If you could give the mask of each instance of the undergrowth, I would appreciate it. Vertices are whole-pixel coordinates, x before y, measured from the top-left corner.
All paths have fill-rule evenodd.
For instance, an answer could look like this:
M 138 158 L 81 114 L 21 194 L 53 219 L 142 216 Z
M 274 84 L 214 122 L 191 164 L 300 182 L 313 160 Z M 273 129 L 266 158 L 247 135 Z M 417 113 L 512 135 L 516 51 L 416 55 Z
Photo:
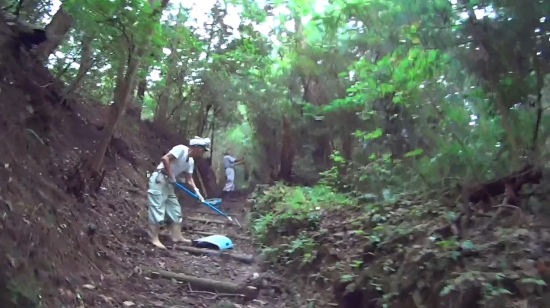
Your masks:
M 268 241 L 271 233 L 275 231 L 278 236 L 283 235 L 296 235 L 301 231 L 312 230 L 317 230 L 323 214 L 328 210 L 354 205 L 357 203 L 345 195 L 333 192 L 331 188 L 323 185 L 319 185 L 311 188 L 307 187 L 288 187 L 281 184 L 277 184 L 258 198 L 254 213 L 256 214 L 255 221 L 253 226 L 255 234 L 261 242 Z M 267 207 L 261 207 L 267 205 Z
M 517 260 L 522 248 L 534 241 L 533 230 L 521 229 L 515 217 L 502 218 L 496 226 L 490 217 L 480 218 L 473 229 L 467 239 L 460 239 L 448 228 L 458 215 L 453 205 L 446 206 L 441 200 L 427 200 L 421 195 L 394 195 L 384 190 L 378 195 L 364 195 L 344 192 L 343 185 L 332 185 L 339 182 L 334 169 L 323 175 L 325 180 L 313 187 L 292 187 L 279 184 L 269 187 L 260 187 L 253 193 L 252 232 L 256 241 L 262 246 L 264 258 L 272 269 L 305 278 L 308 284 L 315 282 L 318 292 L 332 285 L 343 285 L 344 293 L 367 292 L 380 306 L 390 307 L 403 298 L 403 289 L 418 304 L 424 303 L 427 307 L 446 306 L 459 299 L 464 305 L 482 304 L 488 307 L 498 306 L 513 299 L 542 295 L 546 288 L 546 283 L 537 272 L 525 262 L 520 266 Z M 462 295 L 471 293 L 480 295 L 470 298 Z

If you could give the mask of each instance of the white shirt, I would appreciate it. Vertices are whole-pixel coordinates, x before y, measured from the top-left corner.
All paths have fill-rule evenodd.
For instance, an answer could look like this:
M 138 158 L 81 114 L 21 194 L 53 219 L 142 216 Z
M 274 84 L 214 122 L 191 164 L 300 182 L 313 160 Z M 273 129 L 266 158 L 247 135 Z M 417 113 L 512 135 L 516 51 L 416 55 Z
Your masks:
M 189 157 L 189 148 L 184 145 L 176 145 L 167 153 L 173 155 L 176 159 L 170 161 L 171 170 L 175 178 L 176 177 L 184 172 L 192 174 L 194 169 L 194 162 L 193 158 Z M 162 162 L 158 165 L 157 169 L 164 169 L 164 163 Z
M 233 157 L 230 155 L 225 155 L 223 158 L 223 164 L 225 169 L 232 168 L 234 168 L 234 164 L 237 159 Z

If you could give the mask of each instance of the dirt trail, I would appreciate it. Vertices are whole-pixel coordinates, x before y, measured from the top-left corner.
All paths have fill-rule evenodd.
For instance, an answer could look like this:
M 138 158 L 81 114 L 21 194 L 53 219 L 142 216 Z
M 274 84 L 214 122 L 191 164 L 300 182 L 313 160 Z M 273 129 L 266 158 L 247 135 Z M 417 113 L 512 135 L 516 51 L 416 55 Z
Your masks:
M 146 242 L 147 208 L 146 204 L 147 172 L 154 170 L 161 156 L 172 146 L 186 141 L 178 135 L 126 114 L 120 122 L 105 157 L 106 176 L 97 195 L 77 199 L 69 190 L 72 185 L 70 175 L 86 153 L 91 153 L 102 136 L 108 107 L 76 95 L 66 98 L 62 97 L 64 87 L 46 68 L 23 53 L 17 59 L 12 55 L 20 51 L 3 49 L 0 53 L 0 102 L 3 110 L 0 114 L 0 262 L 0 307 L 211 307 L 227 299 L 239 303 L 239 298 L 215 295 L 190 289 L 188 284 L 175 282 L 169 279 L 151 278 L 141 270 L 143 266 L 228 282 L 238 283 L 248 279 L 257 269 L 253 266 L 209 256 L 198 256 L 174 249 L 163 251 L 154 248 Z M 204 215 L 196 212 L 209 212 L 207 208 L 178 191 L 185 218 L 200 216 L 218 219 L 222 216 Z M 224 234 L 223 225 L 186 220 L 191 230 Z M 230 234 L 238 253 L 253 254 L 253 249 L 250 242 Z M 276 307 L 276 297 L 261 297 L 245 304 L 249 307 Z M 238 213 L 245 200 L 241 198 L 237 201 L 222 206 L 231 212 Z M 188 237 L 195 239 L 203 236 L 185 232 Z M 173 246 L 163 237 L 164 243 Z
M 154 248 L 146 240 L 146 233 L 141 226 L 136 226 L 134 234 L 136 241 L 132 246 L 127 248 L 127 253 L 135 267 L 135 272 L 129 274 L 129 279 L 117 293 L 117 302 L 131 301 L 138 307 L 213 307 L 223 301 L 243 304 L 244 300 L 238 296 L 200 290 L 188 283 L 163 278 L 151 279 L 145 273 L 141 273 L 140 266 L 151 268 L 203 278 L 236 284 L 241 284 L 250 279 L 258 270 L 255 264 L 248 265 L 234 260 L 225 261 L 217 256 L 198 256 L 176 249 L 183 245 L 171 243 L 166 233 L 161 239 L 169 249 L 165 251 Z M 185 207 L 184 212 L 186 218 L 200 218 L 216 222 L 209 223 L 186 220 L 186 229 L 185 234 L 188 238 L 197 239 L 204 236 L 195 232 L 208 232 L 218 234 L 240 234 L 244 237 L 237 226 L 232 226 L 216 223 L 224 219 L 204 206 L 197 205 L 193 207 Z M 254 249 L 249 241 L 228 235 L 233 241 L 235 247 L 231 253 L 254 255 Z M 232 202 L 224 202 L 221 209 L 242 221 L 241 208 L 244 202 L 244 197 Z M 112 286 L 106 286 L 86 291 L 85 295 L 97 298 L 95 303 L 98 307 L 107 303 L 110 299 L 101 293 Z M 256 300 L 247 302 L 245 307 L 273 307 L 274 298 L 261 296 Z M 145 195 L 140 193 L 140 199 L 145 201 Z

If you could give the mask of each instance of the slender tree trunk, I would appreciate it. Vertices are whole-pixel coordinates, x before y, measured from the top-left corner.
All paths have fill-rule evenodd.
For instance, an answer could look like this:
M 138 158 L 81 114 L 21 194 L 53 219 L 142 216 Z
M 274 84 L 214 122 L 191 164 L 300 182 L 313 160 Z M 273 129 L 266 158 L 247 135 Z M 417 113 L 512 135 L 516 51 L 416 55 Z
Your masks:
M 293 148 L 293 137 L 290 122 L 286 116 L 283 116 L 282 127 L 282 145 L 280 155 L 280 166 L 278 175 L 278 179 L 281 179 L 287 182 L 291 182 L 292 178 L 292 170 L 294 157 Z
M 169 107 L 169 103 L 171 96 L 171 90 L 175 77 L 177 73 L 177 67 L 178 57 L 177 48 L 179 44 L 179 40 L 175 40 L 172 45 L 171 52 L 168 58 L 168 65 L 166 73 L 166 78 L 165 85 L 161 92 L 154 117 L 154 122 L 157 124 L 162 124 L 166 122 L 169 116 L 168 111 Z
M 85 36 L 82 42 L 82 48 L 80 65 L 78 71 L 76 78 L 70 84 L 65 91 L 64 96 L 71 93 L 79 88 L 86 75 L 92 66 L 93 62 L 92 54 L 92 49 L 91 44 L 93 40 L 91 36 Z
M 157 106 L 154 117 L 154 123 L 164 127 L 165 121 L 167 117 L 168 107 L 170 95 L 171 80 L 170 71 L 169 67 L 165 79 L 165 85 L 162 89 L 158 99 Z
M 211 128 L 211 133 L 210 137 L 211 141 L 211 152 L 209 157 L 208 158 L 208 162 L 210 166 L 212 166 L 212 162 L 213 156 L 212 154 L 215 148 L 215 123 L 216 123 L 215 119 L 215 115 L 216 113 L 214 111 L 214 116 L 212 117 Z
M 348 168 L 347 167 L 351 161 L 353 156 L 353 150 L 354 138 L 352 134 L 346 129 L 344 129 L 343 136 L 341 137 L 342 139 L 342 157 L 343 157 L 345 161 L 344 165 L 339 168 L 339 171 L 341 175 L 346 175 L 347 173 Z
M 121 64 L 114 92 L 114 103 L 110 111 L 109 117 L 105 126 L 104 134 L 89 162 L 89 167 L 93 176 L 100 174 L 101 166 L 107 149 L 114 133 L 120 117 L 124 111 L 129 97 L 135 85 L 135 81 L 141 59 L 146 53 L 149 48 L 151 37 L 153 34 L 153 27 L 149 27 L 146 34 L 148 38 L 144 44 L 140 47 L 135 55 L 129 54 L 128 66 L 125 70 L 123 62 Z M 169 0 L 162 0 L 161 6 L 154 11 L 153 15 L 159 17 L 162 12 L 167 5 Z M 152 7 L 156 0 L 149 0 Z
M 141 113 L 138 113 L 137 106 L 140 104 L 136 102 L 136 100 L 137 88 L 139 84 L 138 79 L 139 73 L 138 73 L 132 82 L 128 99 L 129 103 L 127 103 L 124 114 L 136 117 L 136 118 L 141 119 Z
M 141 78 L 138 84 L 137 89 L 137 112 L 141 115 L 142 113 L 144 101 L 144 96 L 147 89 L 147 85 L 146 76 L 142 77 L 144 78 Z M 144 71 L 148 72 L 148 66 Z
M 181 114 L 180 112 L 182 109 L 188 102 L 187 98 L 183 95 L 183 90 L 180 88 L 179 92 L 177 97 L 179 98 L 175 104 L 174 108 L 172 110 L 169 114 L 167 118 L 167 120 L 172 122 L 173 125 L 181 125 Z M 184 124 L 182 127 L 185 126 Z
M 37 47 L 36 55 L 38 59 L 43 62 L 46 62 L 51 54 L 53 54 L 58 47 L 62 44 L 65 37 L 72 27 L 73 23 L 73 19 L 64 9 L 62 5 L 53 17 L 50 23 L 46 27 L 46 31 L 48 35 L 48 40 Z
M 115 132 L 118 120 L 125 110 L 127 102 L 130 96 L 132 85 L 137 72 L 137 67 L 139 63 L 138 57 L 130 55 L 131 58 L 128 66 L 125 70 L 124 64 L 121 64 L 121 66 L 114 91 L 114 103 L 111 107 L 105 127 L 104 131 L 104 135 L 100 142 L 97 146 L 96 150 L 89 163 L 90 168 L 94 175 L 99 174 L 101 169 L 105 153 Z
M 353 156 L 353 150 L 354 138 L 352 134 L 347 130 L 345 130 L 343 135 L 342 138 L 342 154 L 343 158 L 347 161 L 351 161 L 351 160 Z

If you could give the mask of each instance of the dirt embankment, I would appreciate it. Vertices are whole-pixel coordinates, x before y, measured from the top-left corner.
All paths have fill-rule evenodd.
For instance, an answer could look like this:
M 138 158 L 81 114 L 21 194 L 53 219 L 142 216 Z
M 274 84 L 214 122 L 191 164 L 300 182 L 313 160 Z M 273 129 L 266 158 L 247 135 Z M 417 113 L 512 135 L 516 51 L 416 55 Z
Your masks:
M 61 303 L 71 308 L 85 305 L 79 293 L 85 291 L 82 286 L 94 282 L 103 284 L 105 291 L 112 287 L 113 298 L 132 291 L 131 277 L 135 254 L 131 247 L 142 239 L 145 222 L 146 204 L 142 194 L 147 184 L 146 172 L 151 172 L 164 152 L 176 143 L 185 142 L 177 135 L 157 129 L 152 125 L 127 116 L 119 124 L 118 134 L 112 141 L 105 159 L 107 171 L 100 193 L 79 204 L 68 191 L 67 174 L 83 153 L 91 151 L 102 136 L 103 122 L 106 106 L 81 99 L 64 100 L 61 96 L 63 86 L 40 64 L 15 50 L 3 49 L 0 54 L 0 102 L 2 109 L 0 120 L 0 260 L 2 267 L 0 278 L 0 307 L 34 307 L 40 302 L 46 307 L 60 307 Z

